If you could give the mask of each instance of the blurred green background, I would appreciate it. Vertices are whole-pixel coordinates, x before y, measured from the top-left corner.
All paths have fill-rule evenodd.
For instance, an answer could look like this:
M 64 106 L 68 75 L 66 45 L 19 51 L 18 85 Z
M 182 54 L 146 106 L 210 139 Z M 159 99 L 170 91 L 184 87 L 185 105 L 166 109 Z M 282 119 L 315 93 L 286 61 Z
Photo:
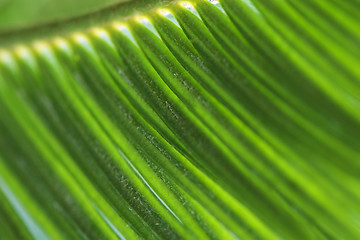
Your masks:
M 53 21 L 76 16 L 88 13 L 111 4 L 128 1 L 130 0 L 0 0 L 0 31 L 5 30 L 39 24 L 44 22 Z

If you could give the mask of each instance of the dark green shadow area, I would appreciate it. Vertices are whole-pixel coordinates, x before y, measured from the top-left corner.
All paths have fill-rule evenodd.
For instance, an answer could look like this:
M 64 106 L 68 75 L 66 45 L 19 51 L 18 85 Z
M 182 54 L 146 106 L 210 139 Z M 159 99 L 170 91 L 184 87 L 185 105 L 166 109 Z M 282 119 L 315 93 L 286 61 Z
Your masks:
M 103 8 L 119 2 L 124 2 L 130 0 L 63 0 L 59 1 L 53 0 L 0 0 L 0 30 L 6 30 L 28 26 L 31 26 L 51 21 L 59 21 L 59 20 L 73 17 L 92 12 L 100 8 Z
M 58 6 L 58 10 L 53 9 L 60 12 L 61 6 L 71 7 L 75 8 L 68 13 L 63 13 L 64 18 L 42 22 L 36 22 L 34 19 L 34 24 L 30 24 L 22 26 L 15 26 L 12 28 L 1 29 L 2 23 L 0 23 L 0 48 L 5 48 L 10 47 L 19 43 L 24 44 L 36 40 L 45 40 L 50 37 L 65 36 L 77 31 L 82 31 L 88 28 L 105 25 L 112 21 L 120 21 L 126 17 L 138 13 L 149 11 L 154 8 L 161 6 L 163 6 L 176 1 L 168 0 L 105 0 L 100 3 L 100 0 L 62 0 L 65 2 L 55 2 L 52 0 L 36 0 L 36 2 L 45 1 L 50 2 L 54 2 L 53 5 L 48 5 L 54 7 Z M 3 1 L 7 2 L 8 0 L 0 0 L 0 14 L 1 16 L 2 12 L 6 5 Z M 98 7 L 86 13 L 81 14 L 81 11 L 86 11 L 83 9 L 90 9 L 90 1 L 93 5 Z M 9 1 L 20 2 L 24 2 L 24 6 L 18 9 L 25 9 L 25 5 L 29 5 L 31 3 L 25 3 L 28 0 L 9 0 Z M 78 9 L 78 15 L 69 15 L 71 12 L 75 14 L 76 10 L 74 9 Z M 81 10 L 81 6 L 86 6 L 88 6 Z M 74 3 L 72 3 L 64 4 L 71 1 Z M 34 0 L 30 2 L 34 5 Z M 0 16 L 0 21 L 4 17 Z

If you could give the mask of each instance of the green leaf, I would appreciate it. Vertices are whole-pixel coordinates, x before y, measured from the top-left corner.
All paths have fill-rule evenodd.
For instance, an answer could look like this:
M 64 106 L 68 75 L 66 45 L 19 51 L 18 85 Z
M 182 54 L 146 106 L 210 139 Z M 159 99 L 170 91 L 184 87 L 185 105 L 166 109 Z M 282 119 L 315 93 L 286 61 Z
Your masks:
M 48 25 L 2 33 L 0 57 L 0 229 L 5 239 L 302 239 L 356 239 L 360 237 L 359 204 L 360 142 L 360 96 L 360 55 L 357 11 L 360 7 L 357 1 L 227 0 L 160 1 L 154 0 L 129 2 L 82 17 Z

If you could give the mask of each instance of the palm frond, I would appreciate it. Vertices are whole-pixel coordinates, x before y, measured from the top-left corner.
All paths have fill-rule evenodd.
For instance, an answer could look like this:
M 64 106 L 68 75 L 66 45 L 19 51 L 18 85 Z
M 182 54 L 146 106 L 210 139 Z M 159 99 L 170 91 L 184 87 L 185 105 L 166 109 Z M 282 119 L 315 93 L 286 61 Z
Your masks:
M 80 31 L 54 34 L 30 43 L 8 45 L 17 34 L 10 34 L 0 54 L 0 239 L 278 239 L 359 239 L 360 137 L 360 64 L 359 1 L 231 0 L 210 1 L 195 0 L 164 3 L 148 10 L 102 24 L 94 23 Z

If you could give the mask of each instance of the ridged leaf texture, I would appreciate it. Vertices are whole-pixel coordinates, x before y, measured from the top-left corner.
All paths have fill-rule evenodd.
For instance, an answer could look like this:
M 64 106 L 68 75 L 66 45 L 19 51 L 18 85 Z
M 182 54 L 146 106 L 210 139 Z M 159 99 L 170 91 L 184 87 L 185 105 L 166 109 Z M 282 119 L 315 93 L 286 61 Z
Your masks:
M 0 52 L 0 239 L 294 239 L 304 240 L 319 239 L 360 239 L 360 43 L 359 19 L 360 2 L 356 0 L 302 0 L 223 0 L 217 1 L 196 0 L 187 2 L 176 1 L 109 22 L 66 34 L 54 35 L 5 47 Z

